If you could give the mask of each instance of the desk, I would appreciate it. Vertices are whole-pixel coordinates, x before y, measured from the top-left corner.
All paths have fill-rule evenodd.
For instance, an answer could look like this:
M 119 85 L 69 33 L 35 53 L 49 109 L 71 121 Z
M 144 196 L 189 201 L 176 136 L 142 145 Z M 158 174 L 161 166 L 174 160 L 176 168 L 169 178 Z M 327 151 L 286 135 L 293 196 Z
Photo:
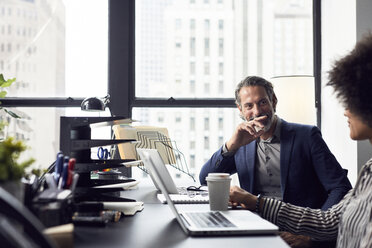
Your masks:
M 278 236 L 234 236 L 212 237 L 189 237 L 182 231 L 173 214 L 168 206 L 159 202 L 156 197 L 156 190 L 150 186 L 140 184 L 139 189 L 126 191 L 122 193 L 123 197 L 132 198 L 145 203 L 143 211 L 138 213 L 133 216 L 125 217 L 118 223 L 110 223 L 105 227 L 75 227 L 74 243 L 76 248 L 83 247 L 91 248 L 98 247 L 117 247 L 140 248 L 155 248 L 174 247 L 181 248 L 200 247 L 204 248 L 233 247 L 248 247 L 273 248 L 288 247 L 284 241 Z

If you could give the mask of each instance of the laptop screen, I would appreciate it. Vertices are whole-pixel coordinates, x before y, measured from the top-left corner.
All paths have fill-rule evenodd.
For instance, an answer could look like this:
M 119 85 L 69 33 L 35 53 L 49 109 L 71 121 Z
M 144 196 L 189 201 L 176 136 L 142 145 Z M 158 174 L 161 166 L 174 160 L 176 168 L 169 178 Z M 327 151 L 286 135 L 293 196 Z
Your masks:
M 165 187 L 165 184 L 162 178 L 159 174 L 159 172 L 156 167 L 154 161 L 155 160 L 161 159 L 161 158 L 157 150 L 153 149 L 146 149 L 142 150 L 143 158 L 141 157 L 144 161 L 149 166 L 151 171 L 153 172 L 153 176 L 158 183 L 160 190 L 166 199 L 169 206 L 176 217 L 184 232 L 188 233 L 188 230 L 185 225 L 173 202 L 172 201 Z

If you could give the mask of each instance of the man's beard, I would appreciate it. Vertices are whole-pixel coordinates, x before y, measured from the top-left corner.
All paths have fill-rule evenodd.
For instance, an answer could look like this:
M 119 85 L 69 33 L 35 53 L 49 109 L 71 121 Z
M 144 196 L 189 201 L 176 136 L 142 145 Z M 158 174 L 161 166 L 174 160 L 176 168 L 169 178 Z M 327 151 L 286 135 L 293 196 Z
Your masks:
M 268 120 L 265 126 L 264 127 L 264 132 L 267 132 L 271 127 L 274 122 L 275 118 L 275 114 L 270 114 L 272 115 L 266 115 L 268 116 Z
M 264 124 L 264 129 L 263 127 L 264 132 L 267 132 L 270 128 L 272 125 L 275 119 L 275 114 L 273 113 L 271 114 L 262 114 L 258 116 L 252 117 L 248 120 L 244 117 L 243 119 L 247 121 L 250 121 L 256 118 L 263 116 L 267 116 L 268 117 L 265 121 L 266 123 L 267 124 L 261 123 Z

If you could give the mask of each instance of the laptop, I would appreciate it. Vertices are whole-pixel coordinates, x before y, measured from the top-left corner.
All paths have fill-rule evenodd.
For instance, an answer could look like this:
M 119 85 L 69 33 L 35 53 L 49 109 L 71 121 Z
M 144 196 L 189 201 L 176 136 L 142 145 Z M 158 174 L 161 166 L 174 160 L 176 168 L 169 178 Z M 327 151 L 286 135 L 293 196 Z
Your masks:
M 137 148 L 137 151 L 140 157 L 143 162 L 145 167 L 148 171 L 151 178 L 156 188 L 161 192 L 157 178 L 153 175 L 154 173 L 152 168 L 145 159 L 144 152 L 149 153 L 152 158 L 154 162 L 154 166 L 158 169 L 159 175 L 162 179 L 164 183 L 165 188 L 170 196 L 173 202 L 177 204 L 186 204 L 205 203 L 209 202 L 208 192 L 203 192 L 203 194 L 198 194 L 194 191 L 189 194 L 185 188 L 177 188 L 159 153 L 156 149 Z M 158 194 L 158 198 L 162 203 L 166 203 L 167 201 L 163 194 Z
M 167 200 L 168 204 L 181 227 L 185 233 L 192 236 L 229 235 L 247 235 L 278 234 L 278 227 L 266 220 L 248 210 L 213 211 L 204 211 L 200 210 L 196 211 L 179 211 L 171 200 L 165 187 L 165 183 L 160 175 L 158 168 L 155 164 L 151 154 L 147 151 L 143 151 L 143 158 L 141 157 L 151 169 L 161 191 Z

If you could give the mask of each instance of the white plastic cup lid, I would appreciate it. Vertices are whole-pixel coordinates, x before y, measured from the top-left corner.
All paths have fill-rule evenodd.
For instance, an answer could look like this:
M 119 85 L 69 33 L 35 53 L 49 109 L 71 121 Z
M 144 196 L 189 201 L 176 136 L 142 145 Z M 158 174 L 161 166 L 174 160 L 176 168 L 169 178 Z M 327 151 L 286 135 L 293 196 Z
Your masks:
M 206 180 L 221 179 L 231 179 L 230 176 L 230 174 L 226 173 L 209 173 L 206 179 Z

